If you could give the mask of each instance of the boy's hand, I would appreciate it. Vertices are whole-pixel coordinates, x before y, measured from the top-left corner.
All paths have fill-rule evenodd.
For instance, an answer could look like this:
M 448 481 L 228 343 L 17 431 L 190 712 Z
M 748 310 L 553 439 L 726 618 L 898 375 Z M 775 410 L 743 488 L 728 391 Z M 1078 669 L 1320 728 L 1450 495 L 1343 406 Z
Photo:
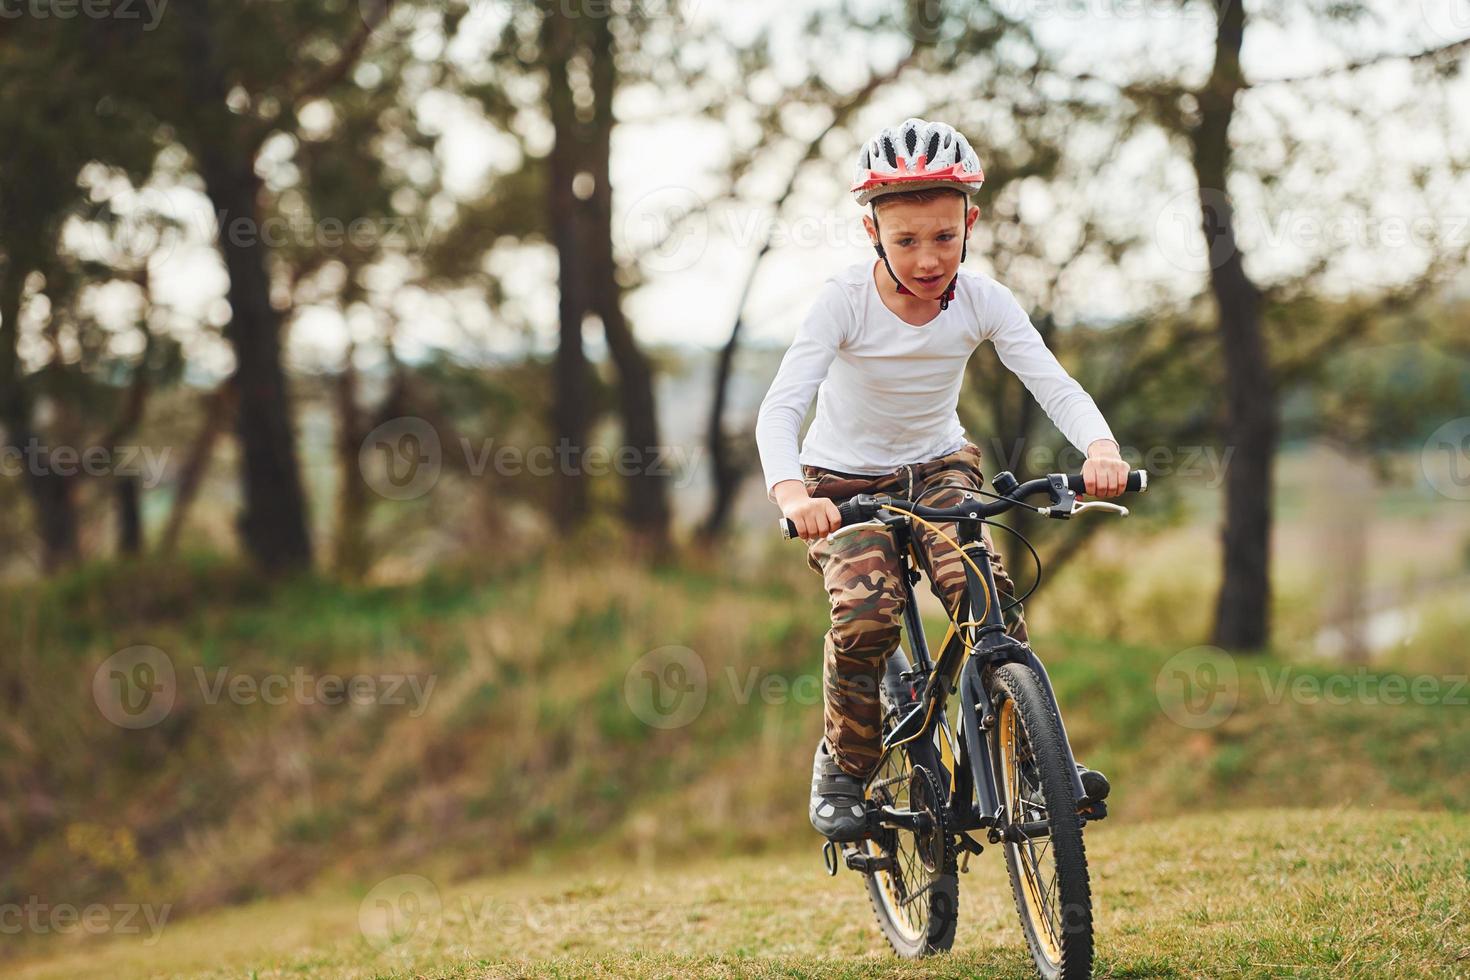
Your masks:
M 841 516 L 835 504 L 828 498 L 812 498 L 803 482 L 795 480 L 785 480 L 772 487 L 772 493 L 784 516 L 792 521 L 800 538 L 805 541 L 811 541 L 832 532 L 841 526 Z
M 1107 439 L 1099 439 L 1089 445 L 1087 458 L 1082 471 L 1085 482 L 1086 493 L 1101 498 L 1115 497 L 1124 493 L 1129 473 L 1129 466 L 1121 457 L 1116 443 Z

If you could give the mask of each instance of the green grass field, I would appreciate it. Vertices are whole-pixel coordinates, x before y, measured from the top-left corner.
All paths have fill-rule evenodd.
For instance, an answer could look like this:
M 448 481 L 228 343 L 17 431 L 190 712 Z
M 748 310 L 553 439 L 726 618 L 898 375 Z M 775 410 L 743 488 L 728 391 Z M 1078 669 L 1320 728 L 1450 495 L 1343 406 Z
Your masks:
M 0 732 L 0 973 L 43 976 L 462 976 L 1029 975 L 999 856 L 987 853 L 964 879 L 958 953 L 903 973 L 882 946 L 856 875 L 825 879 L 805 813 L 811 750 L 820 729 L 821 641 L 828 622 L 817 579 L 792 549 L 773 541 L 743 561 L 696 553 L 654 568 L 616 557 L 589 564 L 576 548 L 500 565 L 448 566 L 406 585 L 348 585 L 317 575 L 273 584 L 220 557 L 86 567 L 52 581 L 0 589 L 0 645 L 10 669 L 0 683 Z M 1077 757 L 1113 778 L 1112 818 L 1092 831 L 1101 976 L 1468 975 L 1470 726 L 1463 640 L 1470 618 L 1460 598 L 1470 527 L 1458 510 L 1431 527 L 1404 516 L 1375 529 L 1372 586 L 1414 600 L 1419 579 L 1442 587 L 1419 601 L 1411 635 L 1362 666 L 1325 661 L 1308 642 L 1325 617 L 1312 592 L 1332 558 L 1300 521 L 1281 528 L 1278 642 L 1271 651 L 1229 658 L 1229 695 L 1201 716 L 1179 716 L 1180 656 L 1205 639 L 1215 561 L 1206 529 L 1189 526 L 1139 536 L 1129 553 L 1108 536 L 1028 604 L 1036 647 L 1053 678 Z M 435 684 L 418 705 L 233 702 L 195 678 L 259 679 L 300 673 L 343 676 L 405 673 Z M 135 644 L 163 650 L 180 680 L 172 709 L 153 726 L 131 731 L 103 717 L 94 682 L 108 657 Z M 143 906 L 169 915 L 156 946 L 108 927 L 90 934 L 14 925 L 29 902 L 60 908 Z M 404 917 L 437 894 L 441 909 L 403 943 L 374 944 L 359 931 L 358 910 L 378 881 L 418 874 L 434 889 L 385 897 Z M 646 658 L 671 649 L 704 673 L 699 710 L 672 727 L 648 720 Z
M 878 932 L 857 873 L 825 877 L 813 834 L 802 850 L 698 860 L 650 869 L 609 855 L 595 868 L 560 862 L 506 876 L 454 882 L 450 876 L 391 879 L 373 889 L 329 890 L 222 911 L 164 927 L 151 947 L 144 937 L 33 944 L 32 951 L 51 958 L 11 963 L 7 975 L 25 980 L 142 977 L 360 978 L 581 977 L 1031 977 L 1002 862 L 994 848 L 974 859 L 960 883 L 960 924 L 954 952 L 913 965 L 895 961 Z M 1097 925 L 1096 974 L 1101 977 L 1470 977 L 1470 821 L 1455 815 L 1389 811 L 1274 809 L 1093 826 L 1087 834 Z

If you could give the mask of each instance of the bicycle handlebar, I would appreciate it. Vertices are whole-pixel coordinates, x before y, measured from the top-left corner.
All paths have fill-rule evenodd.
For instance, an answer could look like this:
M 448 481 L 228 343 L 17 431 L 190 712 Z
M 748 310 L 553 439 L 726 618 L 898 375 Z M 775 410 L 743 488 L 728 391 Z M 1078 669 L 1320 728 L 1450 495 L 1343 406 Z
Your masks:
M 1049 495 L 1051 503 L 1049 507 L 1033 509 L 1045 516 L 1066 520 L 1076 512 L 1076 495 L 1085 492 L 1085 478 L 1080 474 L 1054 473 L 1019 485 L 1009 470 L 996 475 L 990 482 L 1003 496 L 982 504 L 978 498 L 947 508 L 929 507 L 893 497 L 861 494 L 844 501 L 838 508 L 842 527 L 870 520 L 887 507 L 900 508 L 924 519 L 941 522 L 988 519 L 1018 506 L 1026 507 L 1025 498 L 1045 492 Z M 1146 492 L 1148 472 L 1138 469 L 1130 471 L 1125 487 L 1128 492 Z M 795 525 L 789 518 L 782 517 L 778 521 L 783 537 L 788 540 L 797 537 Z

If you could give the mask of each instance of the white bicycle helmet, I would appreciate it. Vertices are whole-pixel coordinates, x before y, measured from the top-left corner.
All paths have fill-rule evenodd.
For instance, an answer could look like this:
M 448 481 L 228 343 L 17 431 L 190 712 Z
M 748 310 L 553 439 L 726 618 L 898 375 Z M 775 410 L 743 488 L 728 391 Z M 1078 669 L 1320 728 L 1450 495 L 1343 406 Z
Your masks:
M 951 188 L 965 193 L 967 200 L 979 191 L 984 181 L 984 173 L 977 155 L 963 135 L 944 122 L 931 122 L 911 117 L 898 126 L 882 129 L 860 151 L 854 180 L 850 189 L 859 205 L 872 205 L 873 228 L 878 229 L 878 217 L 874 201 L 882 195 L 933 188 Z M 901 294 L 912 295 L 893 271 L 881 242 L 875 242 L 874 247 Z M 938 300 L 942 311 L 954 297 L 958 278 L 956 274 Z M 967 240 L 962 247 L 961 263 L 967 255 Z
M 885 128 L 873 137 L 860 151 L 854 180 L 850 188 L 858 204 L 865 205 L 883 194 L 937 187 L 950 187 L 971 195 L 978 192 L 984 180 L 984 173 L 977 155 L 963 135 L 944 122 L 931 122 L 911 117 L 898 126 Z

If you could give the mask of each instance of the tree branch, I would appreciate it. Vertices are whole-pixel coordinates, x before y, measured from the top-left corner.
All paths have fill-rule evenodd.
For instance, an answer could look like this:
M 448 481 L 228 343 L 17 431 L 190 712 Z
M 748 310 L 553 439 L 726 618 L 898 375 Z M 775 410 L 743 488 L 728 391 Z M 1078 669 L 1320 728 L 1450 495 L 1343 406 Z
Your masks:
M 1403 61 L 1414 63 L 1457 57 L 1470 50 L 1470 36 L 1447 44 L 1417 52 L 1385 52 L 1305 75 L 1290 76 L 1247 82 L 1244 87 L 1257 88 L 1264 86 L 1312 81 L 1352 72 L 1392 61 Z
M 317 74 L 301 83 L 286 98 L 279 118 L 292 116 L 301 104 L 320 95 L 341 80 L 360 59 L 375 29 L 383 19 L 390 5 L 386 3 L 361 4 L 362 24 L 336 60 L 324 66 Z M 256 151 L 277 125 L 274 119 L 260 124 L 252 131 L 248 145 L 251 152 Z

